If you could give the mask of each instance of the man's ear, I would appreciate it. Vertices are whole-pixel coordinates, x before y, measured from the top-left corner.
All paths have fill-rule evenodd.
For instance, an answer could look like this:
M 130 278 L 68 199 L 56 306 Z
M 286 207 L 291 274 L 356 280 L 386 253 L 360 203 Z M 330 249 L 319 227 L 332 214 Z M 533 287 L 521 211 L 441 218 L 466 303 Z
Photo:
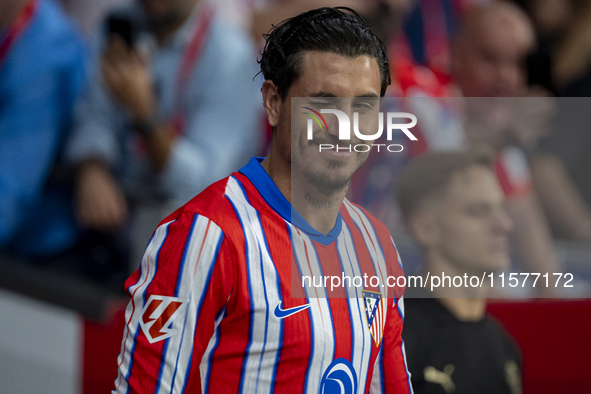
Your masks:
M 279 108 L 282 103 L 282 99 L 278 92 L 277 87 L 271 80 L 266 80 L 262 86 L 263 104 L 268 118 L 269 124 L 273 127 L 277 126 L 279 119 Z
M 439 232 L 436 224 L 435 219 L 431 213 L 425 210 L 418 210 L 412 214 L 408 221 L 408 228 L 418 244 L 423 248 L 427 249 L 432 247 L 437 241 Z

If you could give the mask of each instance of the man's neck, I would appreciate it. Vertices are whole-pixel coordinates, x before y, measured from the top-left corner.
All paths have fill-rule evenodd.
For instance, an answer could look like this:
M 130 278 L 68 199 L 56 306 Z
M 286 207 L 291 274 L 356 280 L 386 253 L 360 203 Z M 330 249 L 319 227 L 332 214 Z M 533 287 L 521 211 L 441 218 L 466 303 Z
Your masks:
M 334 228 L 343 201 L 347 190 L 346 188 L 328 196 L 320 192 L 298 175 L 297 179 L 293 179 L 290 165 L 277 158 L 271 152 L 261 164 L 283 195 L 312 228 L 324 234 L 328 233 Z
M 481 321 L 485 316 L 486 310 L 486 298 L 440 298 L 439 301 L 448 310 L 460 321 L 469 322 Z
M 485 316 L 486 304 L 486 297 L 489 290 L 485 283 L 482 287 L 479 286 L 475 287 L 471 286 L 470 278 L 476 274 L 473 272 L 466 272 L 440 254 L 427 252 L 425 256 L 425 267 L 423 277 L 426 278 L 428 272 L 430 277 L 430 281 L 427 285 L 429 289 L 435 277 L 440 279 L 439 286 L 433 288 L 433 296 L 438 298 L 443 305 L 460 321 L 476 321 L 480 320 Z M 459 277 L 463 280 L 460 286 L 454 285 L 454 277 Z M 478 276 L 481 281 L 482 272 Z
M 328 195 L 321 192 L 304 180 L 296 180 L 292 178 L 292 182 L 297 182 L 292 189 L 292 195 L 291 204 L 314 229 L 324 234 L 328 233 L 334 228 L 343 201 L 346 194 L 347 188 Z
M 163 44 L 185 23 L 189 15 L 173 24 L 162 26 L 156 27 L 152 30 L 157 40 L 159 45 Z
M 165 24 L 159 25 L 154 26 L 152 30 L 157 40 L 159 45 L 163 44 L 183 26 L 191 16 L 193 12 L 198 5 L 199 0 L 192 0 L 186 4 L 187 6 L 182 12 L 176 20 L 169 22 Z

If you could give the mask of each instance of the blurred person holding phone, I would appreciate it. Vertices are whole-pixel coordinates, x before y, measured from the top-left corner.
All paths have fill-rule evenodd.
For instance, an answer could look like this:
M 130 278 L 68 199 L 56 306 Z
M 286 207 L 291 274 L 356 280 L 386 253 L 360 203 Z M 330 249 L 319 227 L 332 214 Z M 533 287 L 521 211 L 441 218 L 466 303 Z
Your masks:
M 199 0 L 139 0 L 128 7 L 114 11 L 106 21 L 107 34 L 97 59 L 94 76 L 77 106 L 74 132 L 68 143 L 67 159 L 76 166 L 76 213 L 82 226 L 105 233 L 116 233 L 127 226 L 130 213 L 130 201 L 171 201 L 179 205 L 201 191 L 205 186 L 237 169 L 258 148 L 259 140 L 258 130 L 260 93 L 253 77 L 257 72 L 251 44 L 244 32 L 223 25 L 213 3 Z
M 71 191 L 68 184 L 57 177 L 55 170 L 71 120 L 73 104 L 83 84 L 85 73 L 86 50 L 79 34 L 57 4 L 49 0 L 0 0 L 0 250 L 13 256 L 44 261 L 71 248 L 79 237 L 71 208 Z

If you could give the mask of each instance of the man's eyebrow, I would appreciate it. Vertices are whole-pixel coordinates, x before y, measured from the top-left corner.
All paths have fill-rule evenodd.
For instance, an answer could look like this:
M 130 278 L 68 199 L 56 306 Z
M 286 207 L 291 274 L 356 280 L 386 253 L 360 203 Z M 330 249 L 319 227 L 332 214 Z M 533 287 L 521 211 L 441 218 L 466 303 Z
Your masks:
M 484 201 L 478 200 L 476 201 L 471 201 L 466 203 L 465 206 L 465 207 L 469 209 L 472 208 L 479 208 L 477 209 L 484 208 L 488 208 L 493 206 L 493 204 L 487 201 Z
M 328 92 L 321 91 L 321 92 L 314 93 L 309 96 L 310 97 L 328 97 L 333 98 L 338 97 L 340 97 Z M 372 93 L 365 93 L 367 94 L 362 94 L 354 97 L 358 98 L 379 98 L 378 94 Z
M 321 92 L 314 93 L 309 96 L 311 97 L 338 97 L 334 95 L 334 94 L 326 92 L 321 91 Z

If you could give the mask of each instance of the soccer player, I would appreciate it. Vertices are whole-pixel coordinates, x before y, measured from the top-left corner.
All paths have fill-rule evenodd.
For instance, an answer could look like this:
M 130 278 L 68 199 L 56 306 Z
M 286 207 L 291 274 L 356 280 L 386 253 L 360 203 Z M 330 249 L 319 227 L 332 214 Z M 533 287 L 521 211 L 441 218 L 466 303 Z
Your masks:
M 422 251 L 424 277 L 430 290 L 430 283 L 440 283 L 432 294 L 416 289 L 410 283 L 406 299 L 406 316 L 403 336 L 406 346 L 413 387 L 417 393 L 521 393 L 521 358 L 515 345 L 500 326 L 485 314 L 489 279 L 487 275 L 481 288 L 471 279 L 468 285 L 441 278 L 444 274 L 449 277 L 477 277 L 508 268 L 508 236 L 512 223 L 503 207 L 504 195 L 492 169 L 492 157 L 480 152 L 467 151 L 450 153 L 429 153 L 414 160 L 401 176 L 398 192 L 398 201 L 409 228 Z M 443 282 L 432 281 L 435 276 Z
M 390 81 L 385 48 L 362 19 L 347 10 L 321 7 L 289 19 L 270 30 L 260 62 L 265 81 L 262 87 L 264 106 L 273 131 L 270 152 L 266 158 L 255 158 L 238 172 L 215 183 L 161 222 L 148 246 L 139 270 L 125 283 L 130 297 L 118 366 L 115 392 L 292 393 L 412 393 L 401 336 L 404 306 L 400 294 L 393 289 L 365 282 L 360 289 L 349 285 L 336 290 L 342 297 L 327 297 L 327 288 L 297 286 L 299 275 L 314 273 L 357 276 L 367 273 L 386 281 L 385 274 L 401 274 L 399 258 L 386 227 L 344 197 L 352 174 L 363 162 L 368 154 L 336 149 L 318 153 L 319 144 L 330 142 L 340 144 L 335 127 L 314 130 L 313 140 L 307 140 L 306 130 L 291 126 L 292 98 L 305 97 L 316 103 L 346 96 L 369 100 L 383 96 Z

